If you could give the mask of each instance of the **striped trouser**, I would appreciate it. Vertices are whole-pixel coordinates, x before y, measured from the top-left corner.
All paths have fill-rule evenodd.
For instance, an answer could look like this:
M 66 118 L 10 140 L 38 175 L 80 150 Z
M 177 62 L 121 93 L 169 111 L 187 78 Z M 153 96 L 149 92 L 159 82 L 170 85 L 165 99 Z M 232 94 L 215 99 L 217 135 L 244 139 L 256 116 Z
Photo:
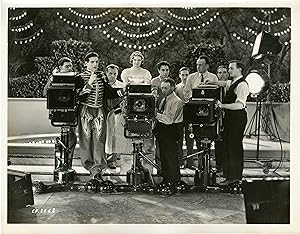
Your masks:
M 83 167 L 92 172 L 96 170 L 102 169 L 106 167 L 107 163 L 105 151 L 106 127 L 105 114 L 104 116 L 103 108 L 95 108 L 83 105 L 80 108 L 80 113 L 79 117 L 78 130 L 79 139 L 80 153 L 81 160 Z

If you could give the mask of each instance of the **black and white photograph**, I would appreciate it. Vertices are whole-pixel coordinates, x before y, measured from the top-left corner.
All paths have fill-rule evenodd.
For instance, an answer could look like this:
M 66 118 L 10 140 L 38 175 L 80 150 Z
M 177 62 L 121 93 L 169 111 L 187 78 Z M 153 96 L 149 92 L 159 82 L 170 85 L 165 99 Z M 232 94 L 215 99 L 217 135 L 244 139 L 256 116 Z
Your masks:
M 194 1 L 145 3 L 125 2 L 98 3 L 88 2 L 21 3 L 10 1 L 1 1 L 1 101 L 1 175 L 1 224 L 3 233 L 52 233 L 56 232 L 79 233 L 154 233 L 299 233 L 300 229 L 296 221 L 299 207 L 297 200 L 299 158 L 297 154 L 297 104 L 297 90 L 296 86 L 297 72 L 296 28 L 297 2 L 291 1 L 248 3 L 219 1 L 215 3 Z

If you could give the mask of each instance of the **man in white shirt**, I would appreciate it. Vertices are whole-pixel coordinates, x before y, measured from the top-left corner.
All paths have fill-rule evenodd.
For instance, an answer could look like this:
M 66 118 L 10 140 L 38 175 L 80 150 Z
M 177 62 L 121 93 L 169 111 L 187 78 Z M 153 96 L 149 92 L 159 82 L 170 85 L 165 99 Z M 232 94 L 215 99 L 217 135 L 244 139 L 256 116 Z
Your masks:
M 196 64 L 197 68 L 197 72 L 193 73 L 188 76 L 186 84 L 183 90 L 184 98 L 187 103 L 192 96 L 192 89 L 195 89 L 199 87 L 208 83 L 212 83 L 218 81 L 218 79 L 216 75 L 208 71 L 209 65 L 209 59 L 206 55 L 202 55 L 197 59 Z
M 160 153 L 161 167 L 161 174 L 163 178 L 163 183 L 174 183 L 180 180 L 180 174 L 179 161 L 177 155 L 178 130 L 178 126 L 183 120 L 183 103 L 181 99 L 176 95 L 174 91 L 175 87 L 175 82 L 172 78 L 167 78 L 162 81 L 161 85 L 161 89 L 164 97 L 160 103 L 158 111 L 156 118 L 158 121 L 157 126 L 158 136 L 157 136 Z
M 215 141 L 215 154 L 216 166 L 217 172 L 222 172 L 223 168 L 223 165 L 224 143 L 222 139 L 218 141 Z M 217 76 L 219 81 L 226 81 L 229 79 L 228 66 L 223 65 L 219 65 L 217 69 Z M 223 90 L 223 97 L 225 93 L 224 87 Z
M 196 64 L 197 68 L 197 72 L 190 74 L 187 79 L 186 84 L 183 89 L 183 93 L 185 101 L 186 102 L 188 102 L 192 96 L 192 90 L 200 87 L 208 83 L 213 83 L 218 81 L 218 79 L 216 75 L 212 73 L 208 72 L 209 66 L 209 59 L 206 55 L 202 55 L 197 59 Z M 194 169 L 193 163 L 193 159 L 192 157 L 187 159 L 186 167 L 191 168 L 189 169 Z M 186 143 L 190 145 L 187 147 L 193 149 L 194 141 L 195 140 L 191 139 Z M 196 139 L 196 143 L 197 149 L 199 152 L 201 148 L 201 143 L 200 141 Z M 187 155 L 192 154 L 192 151 L 189 151 Z
M 116 129 L 116 123 L 120 117 L 119 118 L 120 113 L 118 114 L 115 113 L 115 109 L 116 107 L 120 108 L 119 105 L 121 98 L 116 98 L 118 99 L 108 99 L 107 101 L 109 112 L 108 111 L 106 122 L 107 122 L 106 135 L 105 151 L 107 155 L 107 166 L 112 169 L 116 169 L 116 163 L 118 155 L 114 152 L 116 143 L 116 133 L 119 133 L 123 131 L 123 127 L 122 129 Z M 106 76 L 108 80 L 109 85 L 113 88 L 122 88 L 124 87 L 124 83 L 118 80 L 117 79 L 119 68 L 116 64 L 110 64 L 106 67 L 105 72 Z
M 247 121 L 246 102 L 249 92 L 249 87 L 242 74 L 244 66 L 239 60 L 234 60 L 229 63 L 228 71 L 232 80 L 213 82 L 226 88 L 226 95 L 223 101 L 223 103 L 219 102 L 218 105 L 225 110 L 224 127 L 224 134 L 223 138 L 224 142 L 224 147 L 223 176 L 227 179 L 219 184 L 222 185 L 228 185 L 236 182 L 242 180 L 244 150 L 242 141 Z
M 188 127 L 184 125 L 183 121 L 179 126 L 179 131 L 178 150 L 178 157 L 179 159 L 183 158 L 183 140 L 185 136 L 185 138 L 187 149 L 187 155 L 189 155 L 193 153 L 193 148 L 194 140 L 190 139 L 187 133 L 188 131 Z M 183 101 L 186 99 L 184 99 L 183 90 L 186 84 L 187 78 L 189 76 L 190 70 L 188 67 L 181 67 L 179 71 L 179 77 L 181 81 L 180 83 L 176 85 L 175 92 L 178 97 Z M 183 168 L 185 167 L 185 162 L 180 161 L 180 165 L 182 169 Z M 188 159 L 189 162 L 192 159 Z

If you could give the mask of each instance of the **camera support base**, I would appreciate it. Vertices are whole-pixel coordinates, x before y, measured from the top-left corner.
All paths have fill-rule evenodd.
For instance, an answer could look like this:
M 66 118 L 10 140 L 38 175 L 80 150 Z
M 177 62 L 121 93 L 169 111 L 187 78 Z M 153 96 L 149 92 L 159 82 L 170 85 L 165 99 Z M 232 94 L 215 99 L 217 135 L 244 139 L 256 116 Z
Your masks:
M 57 191 L 63 191 L 67 190 L 74 183 L 76 171 L 71 168 L 71 163 L 69 157 L 71 152 L 68 147 L 70 126 L 62 126 L 61 129 L 61 136 L 56 138 L 55 151 L 55 157 L 53 177 L 54 182 L 47 182 L 37 181 L 33 182 L 33 188 L 36 193 L 43 193 Z
M 151 186 L 155 185 L 154 184 L 154 181 L 152 176 L 149 170 L 142 165 L 142 161 L 144 160 L 159 170 L 160 169 L 158 165 L 153 162 L 147 156 L 143 154 L 143 142 L 139 141 L 135 142 L 134 140 L 133 143 L 133 163 L 132 167 L 127 173 L 127 181 L 129 185 L 131 185 L 136 188 L 139 186 L 147 184 Z

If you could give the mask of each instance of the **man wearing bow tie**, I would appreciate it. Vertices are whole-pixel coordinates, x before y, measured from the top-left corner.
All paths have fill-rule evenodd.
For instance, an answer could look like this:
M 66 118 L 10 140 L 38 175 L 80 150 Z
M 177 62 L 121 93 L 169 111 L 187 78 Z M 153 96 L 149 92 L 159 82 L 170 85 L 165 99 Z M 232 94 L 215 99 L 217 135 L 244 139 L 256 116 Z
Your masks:
M 157 136 L 160 153 L 161 167 L 161 172 L 163 179 L 163 183 L 173 183 L 180 180 L 180 175 L 179 160 L 177 156 L 177 146 L 179 134 L 178 131 L 178 126 L 183 120 L 183 101 L 174 93 L 175 87 L 175 82 L 172 78 L 167 78 L 162 80 L 161 87 L 162 93 L 164 97 L 160 102 L 158 112 L 156 118 L 158 121 L 157 126 L 158 136 Z

